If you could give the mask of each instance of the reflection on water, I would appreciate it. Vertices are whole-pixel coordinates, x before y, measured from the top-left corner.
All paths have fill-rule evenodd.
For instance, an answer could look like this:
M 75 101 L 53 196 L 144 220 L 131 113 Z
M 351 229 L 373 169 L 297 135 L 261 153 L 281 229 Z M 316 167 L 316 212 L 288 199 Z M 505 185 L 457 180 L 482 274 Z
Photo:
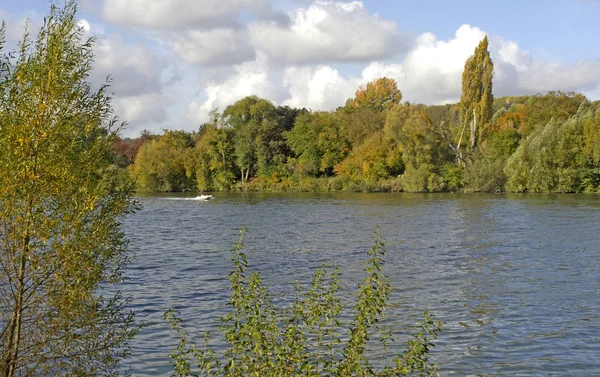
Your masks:
M 140 198 L 144 209 L 126 219 L 124 226 L 136 258 L 126 271 L 128 279 L 122 290 L 133 297 L 132 305 L 145 327 L 134 341 L 134 356 L 127 366 L 134 375 L 169 375 L 168 354 L 176 343 L 161 315 L 170 307 L 180 310 L 187 325 L 201 332 L 218 330 L 218 318 L 226 312 L 229 252 L 243 225 L 248 227 L 247 245 L 250 268 L 259 271 L 278 302 L 286 303 L 295 281 L 306 281 L 323 262 L 336 262 L 343 272 L 342 281 L 345 297 L 354 301 L 353 290 L 362 278 L 362 266 L 377 224 L 387 240 L 388 258 L 387 270 L 394 286 L 387 321 L 399 343 L 410 332 L 422 311 L 427 309 L 445 323 L 434 353 L 442 375 L 512 375 L 529 376 L 600 375 L 600 268 L 598 263 L 600 239 L 600 197 L 589 195 L 557 195 L 357 194 L 220 194 L 212 202 L 169 200 L 175 195 Z M 179 195 L 179 199 L 196 195 Z

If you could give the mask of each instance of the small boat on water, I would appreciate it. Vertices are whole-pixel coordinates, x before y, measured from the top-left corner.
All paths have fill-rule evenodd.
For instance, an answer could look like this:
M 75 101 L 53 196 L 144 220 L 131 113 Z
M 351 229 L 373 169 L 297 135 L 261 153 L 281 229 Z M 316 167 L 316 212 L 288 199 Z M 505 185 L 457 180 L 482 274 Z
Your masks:
M 203 201 L 210 200 L 214 199 L 213 195 L 206 195 L 202 194 L 194 198 L 194 200 L 201 200 Z

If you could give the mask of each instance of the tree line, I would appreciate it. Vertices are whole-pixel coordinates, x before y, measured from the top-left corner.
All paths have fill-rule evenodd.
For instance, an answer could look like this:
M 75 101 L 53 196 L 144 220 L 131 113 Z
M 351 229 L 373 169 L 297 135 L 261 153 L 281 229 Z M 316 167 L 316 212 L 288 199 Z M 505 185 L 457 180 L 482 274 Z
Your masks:
M 393 191 L 426 192 L 466 190 L 489 192 L 511 191 L 522 192 L 567 192 L 598 191 L 600 187 L 600 118 L 598 102 L 592 103 L 581 94 L 556 91 L 541 95 L 495 98 L 492 93 L 493 63 L 489 55 L 486 36 L 466 62 L 462 80 L 461 102 L 454 104 L 431 106 L 401 102 L 402 94 L 394 79 L 382 77 L 358 88 L 354 97 L 333 111 L 315 111 L 279 106 L 257 96 L 248 96 L 219 111 L 212 111 L 210 120 L 193 132 L 165 130 L 162 135 L 145 134 L 135 139 L 119 139 L 114 146 L 117 162 L 124 172 L 136 180 L 138 190 L 154 192 L 211 190 L 288 191 Z

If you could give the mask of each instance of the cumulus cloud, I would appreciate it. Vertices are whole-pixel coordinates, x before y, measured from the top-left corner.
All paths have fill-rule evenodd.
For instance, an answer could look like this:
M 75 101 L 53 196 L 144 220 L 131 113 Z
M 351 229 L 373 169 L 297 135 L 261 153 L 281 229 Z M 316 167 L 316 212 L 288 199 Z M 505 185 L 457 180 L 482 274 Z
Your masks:
M 412 102 L 427 103 L 439 103 L 449 101 L 457 101 L 460 97 L 461 80 L 465 61 L 473 52 L 478 43 L 485 37 L 485 33 L 478 28 L 463 24 L 456 32 L 454 37 L 448 41 L 438 40 L 433 33 L 424 33 L 417 38 L 414 47 L 401 63 L 391 64 L 371 63 L 363 72 L 363 81 L 369 81 L 382 76 L 389 76 L 397 80 L 399 86 L 403 92 L 404 99 Z
M 113 101 L 113 106 L 120 119 L 127 121 L 128 125 L 128 133 L 135 133 L 156 124 L 159 124 L 165 121 L 167 117 L 167 106 L 169 101 L 165 102 L 165 98 L 160 94 L 145 94 L 136 96 L 118 97 Z
M 417 103 L 434 104 L 446 103 L 459 101 L 462 82 L 462 73 L 466 59 L 472 54 L 477 45 L 486 34 L 480 28 L 463 25 L 457 29 L 453 38 L 446 41 L 437 39 L 433 33 L 425 33 L 418 37 L 413 48 L 402 61 L 395 63 L 372 62 L 362 70 L 359 81 L 353 77 L 340 78 L 335 77 L 336 87 L 357 86 L 383 76 L 394 78 L 402 91 L 404 100 Z M 531 53 L 520 49 L 517 43 L 497 36 L 490 36 L 490 52 L 494 65 L 494 95 L 499 96 L 544 93 L 551 90 L 574 91 L 584 91 L 591 92 L 600 87 L 600 60 L 566 64 L 534 58 Z M 344 97 L 337 97 L 338 103 L 343 103 Z M 299 96 L 295 103 L 302 103 L 299 99 L 305 97 Z M 304 90 L 310 91 L 310 83 Z M 336 89 L 330 89 L 330 93 L 336 93 Z
M 306 8 L 296 8 L 289 13 L 290 21 L 289 25 L 282 25 L 275 22 L 253 22 L 248 25 L 253 45 L 258 49 L 266 53 L 272 60 L 290 64 L 306 63 L 347 62 L 365 61 L 389 57 L 408 47 L 408 38 L 397 30 L 395 23 L 381 19 L 378 15 L 369 13 L 358 0 L 349 3 L 334 1 L 315 1 Z
M 111 23 L 105 26 L 91 22 L 97 18 L 82 19 L 79 24 L 87 35 L 97 35 L 95 69 L 91 78 L 97 86 L 110 74 L 114 80 L 111 90 L 116 91 L 115 108 L 121 118 L 130 122 L 129 131 L 147 128 L 157 131 L 165 127 L 186 125 L 195 127 L 208 119 L 208 113 L 215 108 L 222 109 L 247 95 L 258 95 L 279 104 L 322 110 L 334 109 L 354 94 L 359 85 L 384 76 L 396 79 L 404 100 L 429 104 L 455 102 L 460 99 L 462 73 L 465 61 L 486 33 L 478 27 L 462 24 L 450 38 L 441 39 L 431 32 L 425 32 L 415 38 L 399 31 L 402 26 L 371 12 L 359 1 L 323 0 L 294 0 L 283 2 L 267 0 L 95 0 L 99 6 L 93 10 Z M 491 35 L 489 48 L 494 64 L 494 96 L 543 93 L 549 90 L 580 91 L 597 95 L 600 91 L 600 60 L 587 60 L 572 64 L 540 58 L 520 47 L 518 42 Z M 0 10 L 0 16 L 8 21 L 8 39 L 16 41 L 22 36 L 24 20 Z M 186 79 L 174 84 L 178 72 L 184 72 Z M 276 12 L 275 5 L 286 8 L 286 14 Z
M 552 90 L 573 91 L 582 91 L 591 90 L 600 86 L 600 60 L 592 61 L 582 61 L 570 65 L 566 65 L 554 62 L 548 62 L 542 59 L 534 60 L 524 73 L 520 75 L 517 90 L 525 92 L 544 92 Z
M 188 106 L 186 117 L 186 124 L 191 125 L 197 125 L 208 120 L 208 115 L 211 110 L 218 108 L 222 110 L 227 106 L 238 100 L 250 95 L 256 95 L 278 103 L 284 94 L 281 86 L 277 84 L 277 73 L 270 70 L 270 66 L 267 57 L 263 54 L 259 53 L 254 61 L 246 62 L 234 67 L 234 74 L 227 77 L 224 81 L 208 83 L 205 85 L 204 94 L 206 99 L 203 101 L 192 100 Z
M 170 43 L 175 52 L 176 52 L 188 62 L 192 64 L 207 65 L 227 65 L 238 64 L 248 60 L 253 60 L 255 56 L 255 49 L 250 45 L 247 34 L 244 30 L 233 29 L 229 28 L 218 28 L 210 30 L 190 30 L 182 32 L 174 33 L 170 36 Z
M 158 29 L 180 29 L 192 27 L 208 29 L 218 27 L 240 25 L 244 12 L 249 12 L 260 16 L 271 12 L 270 0 L 144 0 L 104 0 L 102 6 L 102 12 L 104 19 L 117 24 Z
M 95 47 L 95 61 L 92 82 L 98 84 L 103 82 L 109 74 L 112 80 L 111 89 L 119 96 L 129 96 L 161 92 L 163 85 L 162 72 L 167 69 L 168 65 L 165 59 L 153 51 L 147 45 L 126 43 L 118 36 L 98 36 Z
M 34 38 L 42 25 L 43 21 L 40 17 L 35 14 L 31 14 L 26 17 L 19 17 L 0 8 L 0 18 L 5 24 L 5 36 L 6 40 L 5 51 L 13 50 L 19 42 L 23 39 L 24 32 L 27 28 L 30 34 L 30 38 Z
M 77 25 L 81 30 L 84 34 L 89 34 L 91 30 L 91 26 L 89 22 L 85 19 L 82 19 L 76 22 Z
M 340 70 L 328 65 L 297 65 L 284 67 L 281 75 L 267 74 L 266 70 L 259 72 L 255 70 L 239 69 L 236 74 L 225 79 L 219 84 L 212 83 L 206 87 L 207 100 L 201 103 L 193 103 L 187 113 L 206 114 L 215 107 L 223 107 L 246 95 L 257 94 L 276 101 L 282 97 L 280 89 L 284 89 L 286 93 L 278 103 L 295 107 L 304 107 L 316 110 L 330 110 L 342 105 L 347 98 L 352 97 L 359 85 L 381 77 L 390 77 L 396 80 L 405 100 L 418 103 L 435 104 L 457 102 L 460 98 L 462 75 L 465 62 L 487 33 L 477 27 L 462 25 L 457 30 L 454 36 L 447 40 L 439 40 L 433 33 L 424 33 L 417 38 L 411 51 L 401 60 L 395 63 L 371 62 L 357 74 L 342 74 Z M 534 58 L 530 52 L 520 49 L 517 43 L 497 36 L 490 36 L 490 52 L 495 65 L 494 92 L 496 96 L 544 93 L 550 90 L 576 91 L 583 90 L 590 92 L 600 89 L 600 61 L 579 63 L 571 65 L 550 62 Z M 261 60 L 267 63 L 269 57 L 264 55 Z
M 94 50 L 95 56 L 93 70 L 90 77 L 91 84 L 96 88 L 105 83 L 110 75 L 110 86 L 109 91 L 115 93 L 113 107 L 116 115 L 122 120 L 128 123 L 125 133 L 132 136 L 139 134 L 140 130 L 152 128 L 165 122 L 171 102 L 163 92 L 165 87 L 173 83 L 174 67 L 168 63 L 167 59 L 145 44 L 125 42 L 119 35 L 107 35 L 97 34 L 97 29 L 104 33 L 104 29 L 101 25 L 91 24 L 84 18 L 77 23 L 87 36 L 94 35 L 96 39 Z
M 317 68 L 307 67 L 291 67 L 286 69 L 284 74 L 283 85 L 288 89 L 290 97 L 282 103 L 286 105 L 299 108 L 304 107 L 314 110 L 328 110 L 344 104 L 344 99 L 352 97 L 360 81 L 356 79 L 347 79 L 341 76 L 338 70 L 328 66 L 322 66 Z

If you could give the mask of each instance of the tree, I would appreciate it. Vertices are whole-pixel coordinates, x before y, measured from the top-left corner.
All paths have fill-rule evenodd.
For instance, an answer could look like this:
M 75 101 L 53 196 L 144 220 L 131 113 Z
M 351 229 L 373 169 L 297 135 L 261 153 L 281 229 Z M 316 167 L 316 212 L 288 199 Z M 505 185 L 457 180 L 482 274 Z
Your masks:
M 242 182 L 247 181 L 251 173 L 258 173 L 267 174 L 272 161 L 283 163 L 282 155 L 285 147 L 283 129 L 279 127 L 277 110 L 273 104 L 267 100 L 252 96 L 248 96 L 227 107 L 223 114 L 227 122 L 233 128 L 235 155 L 236 153 L 236 165 L 241 170 Z
M 441 179 L 434 171 L 439 158 L 439 140 L 434 132 L 424 106 L 405 104 L 396 107 L 388 112 L 384 130 L 386 137 L 397 142 L 402 150 L 402 160 L 405 166 L 405 170 L 402 178 L 404 190 L 417 192 L 430 191 L 439 191 L 442 187 Z
M 581 104 L 587 100 L 583 94 L 571 92 L 566 93 L 559 91 L 551 91 L 544 95 L 538 94 L 534 96 L 527 97 L 524 110 L 528 119 L 528 126 L 525 135 L 529 135 L 534 128 L 538 126 L 544 126 L 553 119 L 556 120 L 565 120 L 573 116 L 578 110 Z
M 146 141 L 151 140 L 154 136 L 147 130 L 143 130 L 139 137 L 134 139 L 117 137 L 117 138 L 113 144 L 112 148 L 115 154 L 115 162 L 119 167 L 124 168 L 129 166 L 135 162 L 135 158 L 141 147 Z
M 300 174 L 316 175 L 319 172 L 321 159 L 323 154 L 319 147 L 319 135 L 323 129 L 323 121 L 331 115 L 327 113 L 321 113 L 303 112 L 296 117 L 294 128 L 285 134 L 287 144 L 297 157 L 297 164 L 296 168 Z
M 384 132 L 380 131 L 371 136 L 361 145 L 353 149 L 345 159 L 334 167 L 336 175 L 346 176 L 355 180 L 361 180 L 371 183 L 376 183 L 381 179 L 389 177 L 391 175 L 397 175 L 405 169 L 402 160 L 402 155 L 400 146 L 384 136 Z
M 127 260 L 127 243 L 119 227 L 119 219 L 134 208 L 131 185 L 122 186 L 117 183 L 111 148 L 118 131 L 105 86 L 94 92 L 87 81 L 93 60 L 92 40 L 83 40 L 82 31 L 76 25 L 77 4 L 70 0 L 61 10 L 53 5 L 34 43 L 26 33 L 15 53 L 0 52 L 0 151 L 0 238 L 0 373 L 3 377 L 24 376 L 84 376 L 116 374 L 119 361 L 128 354 L 128 341 L 134 334 L 132 314 L 124 308 L 124 301 L 119 294 L 108 294 L 104 288 L 121 281 L 121 268 Z
M 472 149 L 476 148 L 478 139 L 481 135 L 482 130 L 486 123 L 491 119 L 492 113 L 493 97 L 492 90 L 493 64 L 488 49 L 488 40 L 486 36 L 474 50 L 474 54 L 467 59 L 462 76 L 462 83 L 460 119 L 462 124 L 461 141 L 466 127 L 470 124 L 470 132 L 471 138 L 470 144 Z
M 204 133 L 196 145 L 194 159 L 197 183 L 199 188 L 209 190 L 228 190 L 235 181 L 235 174 L 233 170 L 233 146 L 231 142 L 230 130 L 224 128 L 220 128 L 213 124 L 207 124 L 203 126 Z
M 130 171 L 136 180 L 137 186 L 140 190 L 151 192 L 163 192 L 196 190 L 194 165 L 190 158 L 193 148 L 193 142 L 190 134 L 180 131 L 173 131 L 165 130 L 164 135 L 157 139 L 151 140 L 143 144 Z
M 360 108 L 356 110 L 346 111 L 343 107 L 336 112 L 337 120 L 340 126 L 341 131 L 346 139 L 351 143 L 352 147 L 357 147 L 363 143 L 368 138 L 374 134 L 382 130 L 384 126 L 387 112 L 380 112 L 372 110 L 368 108 Z
M 387 77 L 382 77 L 367 83 L 366 86 L 362 85 L 358 88 L 353 99 L 348 99 L 345 106 L 353 109 L 366 108 L 370 110 L 378 112 L 390 109 L 394 105 L 399 104 L 402 98 L 402 93 L 398 88 L 395 80 Z
M 333 173 L 333 167 L 345 157 L 348 151 L 349 147 L 347 140 L 342 135 L 335 114 L 327 112 L 305 112 L 297 116 L 294 128 L 285 134 L 287 143 L 298 158 L 298 163 L 297 170 L 302 174 L 316 175 L 320 173 L 329 174 Z
M 595 190 L 600 178 L 600 166 L 586 151 L 586 130 L 591 125 L 598 127 L 595 107 L 588 102 L 584 102 L 576 114 L 565 121 L 552 119 L 546 126 L 536 128 L 530 136 L 523 141 L 512 156 L 508 159 L 505 171 L 507 178 L 507 188 L 512 191 L 551 192 L 577 192 L 585 189 Z

